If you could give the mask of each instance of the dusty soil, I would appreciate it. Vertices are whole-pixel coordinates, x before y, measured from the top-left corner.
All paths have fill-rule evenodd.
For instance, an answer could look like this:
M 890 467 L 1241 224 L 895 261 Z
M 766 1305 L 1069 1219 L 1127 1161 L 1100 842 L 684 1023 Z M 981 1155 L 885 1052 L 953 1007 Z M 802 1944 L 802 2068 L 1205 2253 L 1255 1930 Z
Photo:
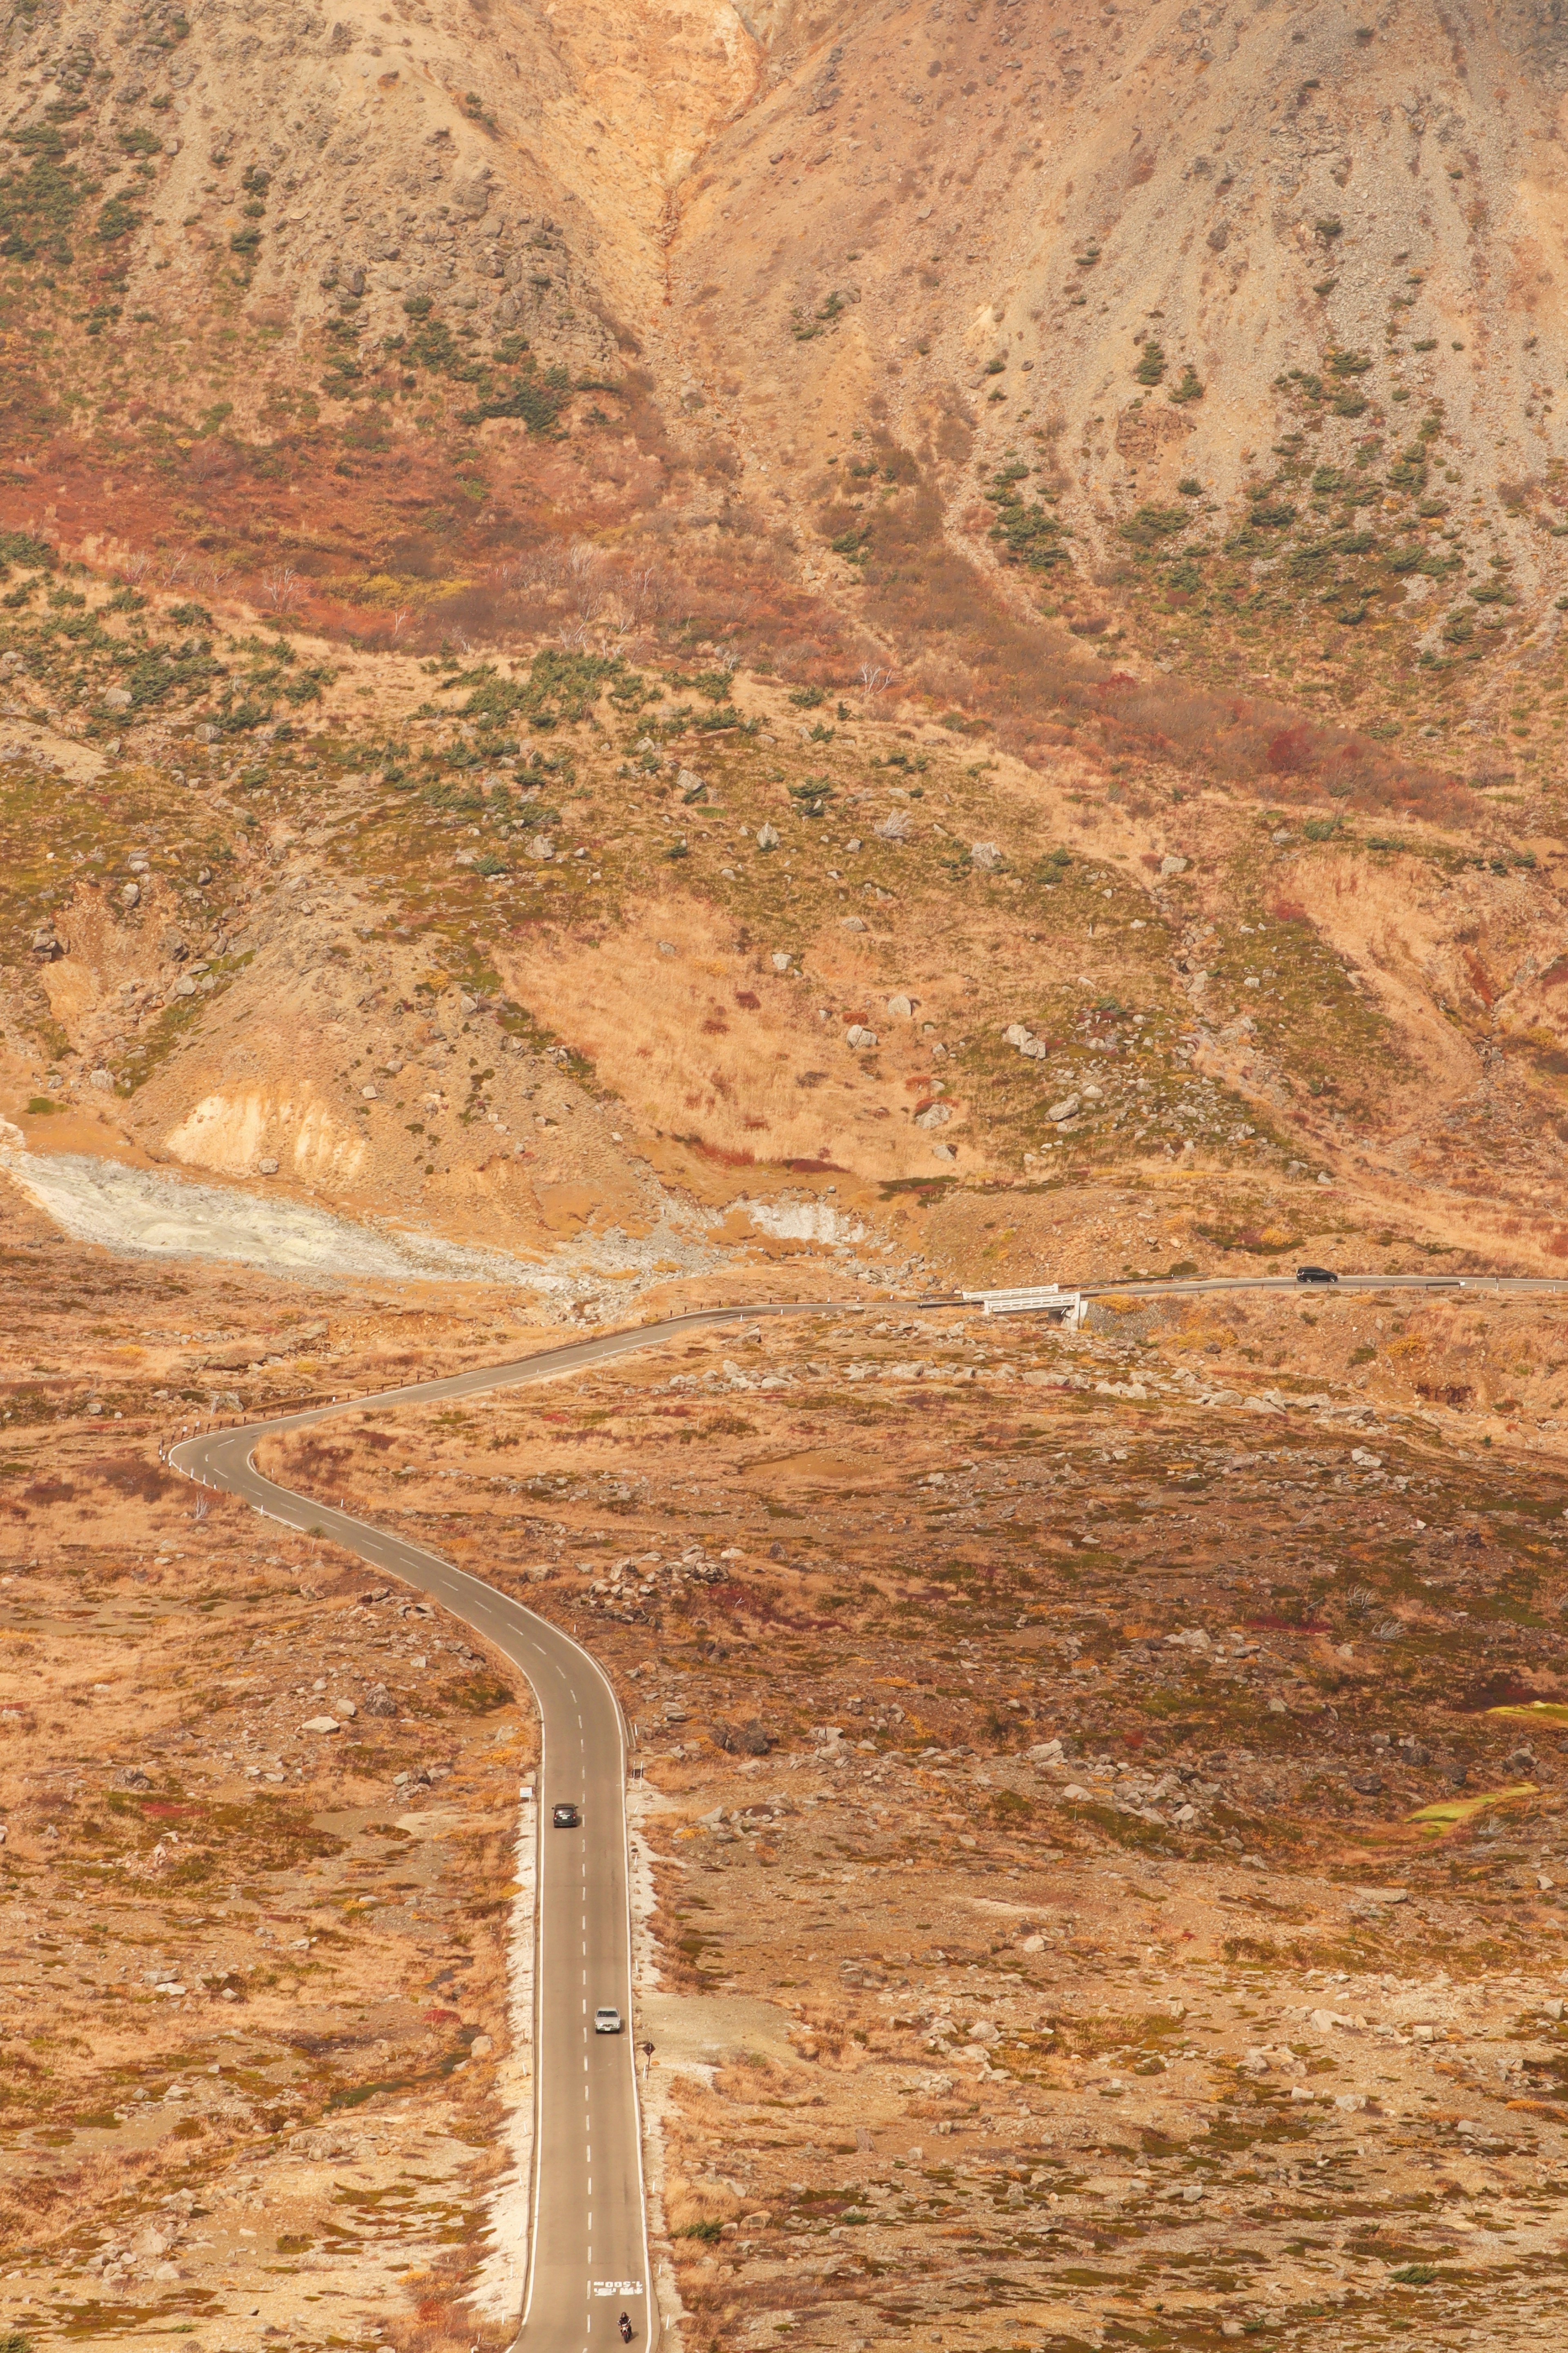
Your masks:
M 163 1471 L 156 1437 L 209 1398 L 187 1347 L 240 1313 L 258 1334 L 279 1304 L 275 1287 L 117 1265 L 16 1237 L 5 1258 L 13 1366 L 33 1375 L 8 1384 L 0 1487 L 0 1807 L 9 2047 L 0 2121 L 0 2198 L 8 2262 L 7 2325 L 33 2339 L 130 2343 L 169 2330 L 237 2348 L 264 2343 L 472 2342 L 474 2317 L 450 2300 L 472 2290 L 493 2244 L 487 2206 L 509 2163 L 507 2117 L 525 2104 L 531 2054 L 508 2012 L 519 1788 L 536 1757 L 532 1713 L 465 1628 L 382 1588 L 345 1561 Z M 342 1319 L 331 1357 L 362 1382 L 367 1362 L 353 1337 L 376 1302 L 336 1293 L 307 1303 Z M 329 1324 L 296 1305 L 284 1319 L 325 1348 Z M 299 1364 L 281 1355 L 264 1379 L 300 1382 Z M 332 1714 L 336 1734 L 302 1728 Z
M 1568 1265 L 1563 927 L 1561 202 L 1551 175 L 1568 63 L 1552 11 L 1335 13 L 906 9 L 613 0 L 552 16 L 447 1 L 337 17 L 64 5 L 0 28 L 11 105 L 0 144 L 0 1503 L 16 1704 L 0 1735 L 20 2033 L 0 2128 L 19 2334 L 453 2346 L 499 2330 L 522 2070 L 504 2000 L 513 1791 L 531 1736 L 439 1617 L 413 1632 L 350 1567 L 166 1485 L 153 1451 L 172 1421 L 376 1388 L 715 1297 L 859 1301 L 867 1311 L 454 1413 L 338 1426 L 279 1459 L 510 1578 L 600 1650 L 642 1729 L 643 1977 L 660 2254 L 686 2353 L 784 2343 L 1037 2346 L 1528 2341 L 1559 2284 L 1559 1449 L 1568 1363 L 1550 1309 L 1495 1300 L 1101 1305 L 1076 1341 L 902 1316 L 900 1290 L 1329 1265 L 1553 1273 Z M 354 1703 L 334 1736 L 298 1730 L 321 1699 Z M 377 1717 L 366 1677 L 415 1678 Z
M 1546 796 L 1509 812 L 1321 819 L 1216 786 L 1194 797 L 1124 792 L 1069 744 L 1037 769 L 860 694 L 853 703 L 722 668 L 699 672 L 548 649 L 517 661 L 345 667 L 284 637 L 228 640 L 226 693 L 263 674 L 319 680 L 321 723 L 289 723 L 254 764 L 185 722 L 173 770 L 122 744 L 97 790 L 67 796 L 34 758 L 13 760 L 0 792 L 3 1160 L 87 1240 L 241 1254 L 280 1269 L 502 1277 L 540 1317 L 616 1314 L 669 1285 L 800 1259 L 852 1282 L 982 1277 L 1000 1231 L 1067 1233 L 1086 1256 L 1098 1240 L 1097 1188 L 1133 1183 L 1184 1206 L 1194 1265 L 1338 1250 L 1348 1261 L 1550 1269 L 1562 1259 L 1561 852 Z M 86 614 L 103 643 L 19 618 L 41 684 L 112 663 L 144 624 L 98 595 Z M 1120 1241 L 1082 1272 L 1137 1264 Z M 180 1186 L 217 1181 L 232 1214 Z
M 1302 1326 L 1295 1302 L 1248 1313 L 1244 1331 L 1176 1319 L 1052 1340 L 970 1322 L 862 1316 L 694 1340 L 551 1395 L 491 1398 L 269 1444 L 268 1468 L 419 1533 L 571 1626 L 614 1673 L 637 1735 L 634 1816 L 648 1862 L 638 2038 L 650 2040 L 656 2215 L 694 2343 L 1102 2344 L 1125 2328 L 1178 2346 L 1264 2327 L 1276 2341 L 1509 2343 L 1553 2291 L 1562 2224 L 1561 2075 L 1564 1540 L 1554 1467 L 1439 1430 L 1378 1332 L 1378 1401 L 1353 1388 L 1359 1310 Z M 1288 1339 L 1319 1352 L 1320 1386 L 1263 1396 L 1257 1365 Z
M 1187 750 L 1236 727 L 1229 689 L 1269 698 L 1278 769 L 1393 743 L 1462 776 L 1552 763 L 1560 516 L 1563 208 L 1550 173 L 1568 60 L 1553 19 L 1458 9 L 1436 48 L 1415 13 L 1363 26 L 1268 13 L 1198 24 L 1176 0 L 1110 19 L 1058 5 L 961 13 L 780 5 L 714 16 L 676 0 L 613 0 L 554 19 L 434 5 L 333 19 L 157 9 L 113 39 L 83 0 L 41 25 L 22 15 L 3 36 L 13 108 L 5 134 L 6 521 L 93 565 L 161 573 L 190 596 L 234 583 L 269 613 L 304 608 L 391 647 L 549 604 L 592 624 L 569 554 L 574 536 L 625 554 L 624 599 L 844 663 L 896 661 L 933 699 L 969 695 L 1034 743 L 1102 651 L 1144 689 L 1132 735 Z

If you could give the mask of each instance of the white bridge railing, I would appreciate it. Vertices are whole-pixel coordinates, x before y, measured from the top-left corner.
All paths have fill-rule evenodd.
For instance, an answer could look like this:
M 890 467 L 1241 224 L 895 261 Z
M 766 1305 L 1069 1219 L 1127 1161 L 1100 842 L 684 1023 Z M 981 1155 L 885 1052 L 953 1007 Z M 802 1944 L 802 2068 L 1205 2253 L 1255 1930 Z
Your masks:
M 964 1303 L 980 1304 L 986 1315 L 1026 1314 L 1046 1314 L 1075 1329 L 1084 1321 L 1085 1303 L 1081 1293 L 1063 1290 L 1055 1283 L 990 1291 L 963 1293 Z

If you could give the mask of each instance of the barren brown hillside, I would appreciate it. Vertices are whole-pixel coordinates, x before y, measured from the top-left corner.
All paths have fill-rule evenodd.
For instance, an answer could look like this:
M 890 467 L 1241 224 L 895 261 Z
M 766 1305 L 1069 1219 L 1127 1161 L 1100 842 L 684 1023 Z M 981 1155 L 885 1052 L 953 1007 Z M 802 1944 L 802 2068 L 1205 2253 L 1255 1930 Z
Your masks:
M 532 1912 L 509 1841 L 532 1714 L 463 1629 L 174 1478 L 159 1453 L 174 1429 L 513 1357 L 579 1326 L 788 1297 L 811 1317 L 691 1338 L 557 1389 L 352 1417 L 268 1451 L 279 1476 L 401 1525 L 577 1628 L 637 1725 L 637 1959 L 653 2259 L 672 2353 L 1196 2350 L 1246 2334 L 1294 2348 L 1552 2343 L 1563 2253 L 1561 1313 L 1554 1295 L 1100 1297 L 1082 1329 L 1048 1333 L 912 1301 L 1014 1283 L 1295 1270 L 1568 1275 L 1563 124 L 1568 27 L 1551 5 L 1187 6 L 393 0 L 384 7 L 37 0 L 0 25 L 0 1786 L 13 2032 L 0 2082 L 0 2353 L 80 2341 L 500 2353 L 517 2320 Z

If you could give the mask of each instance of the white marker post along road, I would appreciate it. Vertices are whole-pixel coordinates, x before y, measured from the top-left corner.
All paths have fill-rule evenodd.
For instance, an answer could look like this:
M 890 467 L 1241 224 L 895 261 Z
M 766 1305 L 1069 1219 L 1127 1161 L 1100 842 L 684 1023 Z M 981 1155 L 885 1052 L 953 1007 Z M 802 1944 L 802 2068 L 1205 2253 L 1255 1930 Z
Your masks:
M 233 1493 L 281 1524 L 325 1537 L 437 1600 L 521 1670 L 534 1691 L 542 1723 L 542 1768 L 535 1809 L 540 1845 L 532 2214 L 521 2344 L 550 2353 L 618 2344 L 618 2314 L 627 2310 L 639 2345 L 655 2346 L 660 2323 L 649 2280 L 631 1991 L 624 1725 L 614 1691 L 590 1652 L 509 1595 L 413 1542 L 273 1483 L 256 1470 L 251 1455 L 259 1438 L 305 1429 L 345 1412 L 463 1398 L 502 1388 L 549 1381 L 703 1328 L 781 1315 L 862 1313 L 865 1303 L 801 1301 L 710 1309 L 564 1345 L 529 1357 L 179 1439 L 165 1458 L 195 1481 Z M 1568 1282 L 1528 1278 L 1345 1275 L 1337 1292 L 1382 1290 L 1524 1293 L 1561 1292 Z M 1159 1296 L 1246 1289 L 1297 1292 L 1291 1277 L 1239 1277 L 1079 1285 L 1076 1295 Z M 626 2025 L 620 2036 L 596 2036 L 592 2013 L 601 2003 L 617 2007 Z M 904 1313 L 960 1307 L 959 1296 L 875 1303 Z M 554 1803 L 579 1805 L 581 1827 L 556 1831 L 548 1820 Z

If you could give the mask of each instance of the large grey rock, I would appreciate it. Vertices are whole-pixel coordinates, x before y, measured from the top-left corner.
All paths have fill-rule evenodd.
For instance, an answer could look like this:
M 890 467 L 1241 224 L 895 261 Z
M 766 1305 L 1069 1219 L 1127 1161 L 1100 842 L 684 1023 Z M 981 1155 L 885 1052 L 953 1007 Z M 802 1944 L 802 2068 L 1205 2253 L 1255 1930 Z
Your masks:
M 487 210 L 490 194 L 489 183 L 493 175 L 489 165 L 479 164 L 468 174 L 455 181 L 452 187 L 453 209 L 467 218 L 475 219 L 481 217 Z

